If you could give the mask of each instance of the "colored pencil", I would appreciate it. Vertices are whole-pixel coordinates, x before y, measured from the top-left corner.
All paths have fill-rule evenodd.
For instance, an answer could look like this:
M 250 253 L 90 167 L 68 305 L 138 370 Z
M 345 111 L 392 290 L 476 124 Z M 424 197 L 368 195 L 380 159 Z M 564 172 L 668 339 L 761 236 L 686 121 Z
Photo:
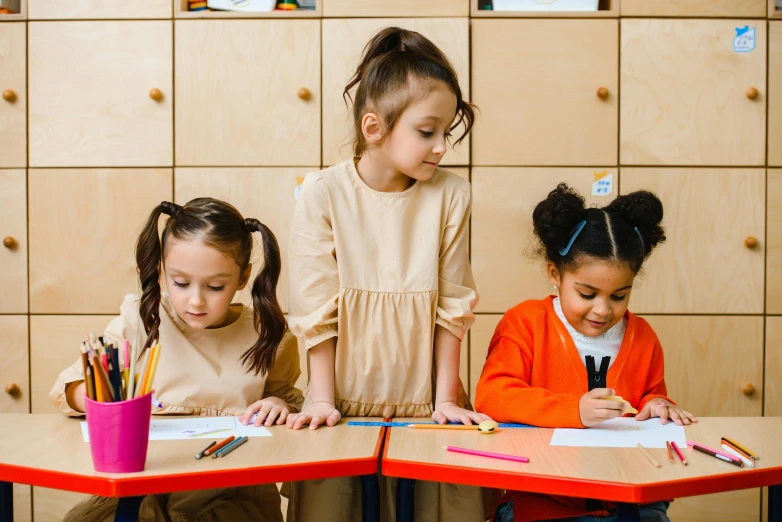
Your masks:
M 640 443 L 639 444 L 638 442 L 637 447 L 641 452 L 655 467 L 660 468 L 661 464 L 649 453 L 647 449 L 643 447 Z
M 688 463 L 686 459 L 683 456 L 675 442 L 676 441 L 670 441 L 671 446 L 683 464 L 686 466 Z
M 130 400 L 134 397 L 135 385 L 135 373 L 137 354 L 137 347 L 133 346 L 131 349 L 130 362 L 130 368 L 128 377 L 127 388 L 127 396 Z
M 250 438 L 246 436 L 242 436 L 226 446 L 212 455 L 213 458 L 221 458 L 223 457 L 246 442 Z
M 478 425 L 449 424 L 408 424 L 406 428 L 417 429 L 438 429 L 459 430 L 478 431 Z
M 90 394 L 90 386 L 88 380 L 88 365 L 86 349 L 83 344 L 80 347 L 81 355 L 81 359 L 84 379 L 86 391 L 87 396 L 91 399 L 93 398 Z
M 738 467 L 744 467 L 744 463 L 740 460 L 726 457 L 721 453 L 717 453 L 703 446 L 699 445 L 695 445 L 691 447 L 697 451 L 724 461 L 734 465 Z
M 687 445 L 694 448 L 694 447 L 699 446 L 708 450 L 716 454 L 720 454 L 725 457 L 731 460 L 735 460 L 740 461 L 740 459 L 731 454 L 723 452 L 714 448 L 692 441 L 688 440 Z
M 214 446 L 204 451 L 204 456 L 209 456 L 218 451 L 225 446 L 235 440 L 235 436 L 231 436 L 221 441 Z
M 110 349 L 112 356 L 115 399 L 117 401 L 122 400 L 121 371 L 119 356 L 119 351 L 117 347 L 111 344 L 109 349 Z
M 752 460 L 743 455 L 739 452 L 731 447 L 730 445 L 726 444 L 722 444 L 722 448 L 727 452 L 740 459 L 747 467 L 754 468 L 756 464 Z
M 148 373 L 144 389 L 142 390 L 144 394 L 151 392 L 154 379 L 161 349 L 161 345 L 157 344 L 154 348 L 151 355 L 151 360 L 148 367 Z
M 103 397 L 103 402 L 111 402 L 114 400 L 112 391 L 111 386 L 109 382 L 108 376 L 105 371 L 102 363 L 97 360 L 96 356 L 93 361 L 93 366 L 96 370 L 95 375 L 100 382 L 101 390 Z
M 209 445 L 205 447 L 202 451 L 196 454 L 195 457 L 196 460 L 200 460 L 204 455 L 204 453 L 217 443 L 216 441 L 212 441 Z
M 738 451 L 742 453 L 748 458 L 754 461 L 760 460 L 760 457 L 746 447 L 741 445 L 735 441 L 726 437 L 721 437 L 721 443 L 727 444 L 731 446 Z
M 529 462 L 528 458 L 519 456 L 504 454 L 480 451 L 481 450 L 474 450 L 451 446 L 445 446 L 445 450 L 453 452 L 478 456 L 525 463 Z
M 143 380 L 149 360 L 151 351 L 149 348 L 143 351 L 143 357 L 138 368 L 138 373 L 137 380 L 135 384 L 135 397 L 143 396 L 141 392 L 143 385 Z
M 673 456 L 671 447 L 669 442 L 667 440 L 666 442 L 667 452 L 670 464 L 674 464 L 674 458 Z
M 126 398 L 131 396 L 128 393 L 128 389 L 130 370 L 130 344 L 128 340 L 123 340 L 123 365 L 122 370 L 123 384 Z

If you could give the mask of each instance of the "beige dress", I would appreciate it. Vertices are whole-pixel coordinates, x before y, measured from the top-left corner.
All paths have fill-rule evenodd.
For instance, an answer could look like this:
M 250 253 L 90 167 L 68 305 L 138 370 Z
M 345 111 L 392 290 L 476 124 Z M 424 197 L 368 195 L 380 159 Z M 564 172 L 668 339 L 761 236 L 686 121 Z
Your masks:
M 242 308 L 239 317 L 234 323 L 221 328 L 201 330 L 192 329 L 178 317 L 165 294 L 161 303 L 160 343 L 162 348 L 154 382 L 155 395 L 163 407 L 152 412 L 157 415 L 240 416 L 251 403 L 266 397 L 280 397 L 298 412 L 304 397 L 294 385 L 300 373 L 299 353 L 295 337 L 287 332 L 279 347 L 273 370 L 267 375 L 246 373 L 239 358 L 257 339 L 252 310 L 240 304 L 231 305 Z M 231 522 L 247 520 L 267 522 L 281 522 L 280 497 L 275 484 L 176 493 L 146 497 L 141 507 L 140 520 L 160 522 L 167 521 Z M 120 344 L 126 338 L 137 346 L 142 346 L 147 337 L 140 319 L 138 296 L 128 295 L 122 304 L 120 316 L 111 321 L 104 334 L 104 341 Z M 117 499 L 92 497 L 74 508 L 64 520 L 70 521 L 113 521 Z M 62 371 L 50 393 L 51 401 L 68 416 L 82 415 L 67 404 L 65 390 L 66 384 L 83 380 L 81 361 Z
M 336 408 L 345 416 L 430 417 L 433 411 L 434 380 L 433 345 L 435 326 L 440 325 L 462 339 L 475 319 L 472 311 L 478 299 L 468 258 L 468 232 L 471 203 L 470 183 L 440 168 L 428 182 L 417 182 L 402 193 L 375 192 L 362 181 L 351 159 L 328 169 L 307 175 L 294 213 L 289 258 L 289 326 L 308 349 L 332 337 L 337 337 L 335 380 Z M 334 479 L 291 484 L 287 522 L 343 522 L 360 520 L 360 489 L 358 479 Z M 416 485 L 416 522 L 472 522 L 484 520 L 481 491 L 477 488 L 422 482 Z M 382 520 L 393 521 L 395 480 L 381 477 Z M 462 407 L 472 408 L 462 386 L 457 400 Z

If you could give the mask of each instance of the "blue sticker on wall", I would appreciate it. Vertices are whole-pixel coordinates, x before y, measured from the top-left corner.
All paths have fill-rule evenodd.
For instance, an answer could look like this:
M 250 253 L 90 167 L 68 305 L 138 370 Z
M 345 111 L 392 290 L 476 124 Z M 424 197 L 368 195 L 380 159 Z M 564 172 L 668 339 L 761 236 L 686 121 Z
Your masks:
M 736 35 L 733 41 L 733 51 L 735 52 L 744 53 L 753 51 L 756 46 L 756 31 L 755 27 L 749 28 L 749 26 L 745 26 L 742 28 L 736 28 Z

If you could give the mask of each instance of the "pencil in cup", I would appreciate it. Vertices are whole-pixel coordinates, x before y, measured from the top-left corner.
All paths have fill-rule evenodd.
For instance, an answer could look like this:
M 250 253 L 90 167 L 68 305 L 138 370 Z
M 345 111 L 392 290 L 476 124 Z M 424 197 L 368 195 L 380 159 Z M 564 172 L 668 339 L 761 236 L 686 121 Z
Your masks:
M 529 459 L 525 457 L 505 454 L 495 453 L 450 446 L 443 447 L 448 451 L 452 452 L 497 459 L 525 463 L 529 463 Z

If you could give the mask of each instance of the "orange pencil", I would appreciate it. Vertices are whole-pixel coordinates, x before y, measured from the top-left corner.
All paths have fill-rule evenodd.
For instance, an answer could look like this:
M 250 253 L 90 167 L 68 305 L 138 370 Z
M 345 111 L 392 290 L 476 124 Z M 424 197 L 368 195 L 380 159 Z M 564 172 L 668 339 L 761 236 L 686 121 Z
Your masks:
M 149 364 L 148 375 L 146 386 L 143 390 L 144 395 L 145 394 L 151 391 L 158 362 L 161 349 L 161 345 L 157 344 L 153 350 L 151 356 L 151 360 Z
M 149 355 L 148 360 L 144 373 L 141 386 L 141 390 L 138 396 L 142 396 L 149 393 L 150 377 L 152 366 L 158 351 L 158 346 L 155 346 L 150 349 L 151 350 Z
M 209 456 L 233 441 L 235 438 L 235 436 L 230 436 L 217 444 L 209 448 L 203 452 L 203 456 Z
M 670 464 L 674 464 L 674 458 L 673 456 L 671 447 L 669 442 L 667 441 L 666 440 L 666 444 L 668 456 Z

